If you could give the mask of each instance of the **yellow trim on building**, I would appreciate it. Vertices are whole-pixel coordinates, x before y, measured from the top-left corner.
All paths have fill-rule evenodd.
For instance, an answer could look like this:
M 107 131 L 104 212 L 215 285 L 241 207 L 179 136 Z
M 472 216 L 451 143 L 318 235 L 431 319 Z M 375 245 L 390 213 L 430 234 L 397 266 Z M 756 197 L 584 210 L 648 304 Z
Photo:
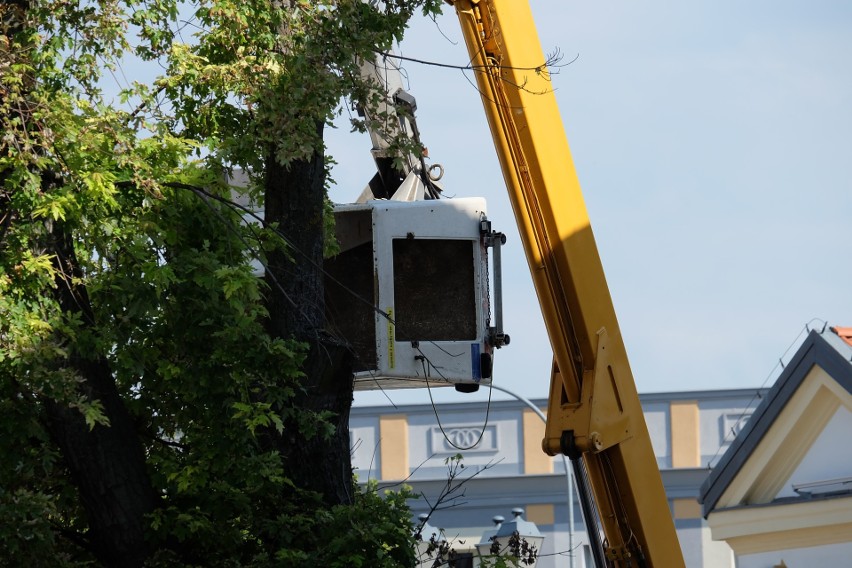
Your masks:
M 542 446 L 542 440 L 545 434 L 545 424 L 537 414 L 532 410 L 528 408 L 523 410 L 522 422 L 523 430 L 523 444 L 524 474 L 547 474 L 553 472 L 553 458 L 544 453 Z
M 745 555 L 793 549 L 816 547 L 848 543 L 852 532 L 852 522 L 847 524 L 797 529 L 760 535 L 754 535 L 743 537 L 730 538 L 725 542 L 739 555 Z
M 852 498 L 829 499 L 763 507 L 739 508 L 712 512 L 707 520 L 714 540 L 724 540 L 740 555 L 795 548 L 800 548 L 848 542 L 852 533 Z
M 673 517 L 676 519 L 698 519 L 702 517 L 701 506 L 696 499 L 684 498 L 673 499 Z
M 382 415 L 379 419 L 380 453 L 381 480 L 396 480 L 405 479 L 410 474 L 409 465 L 409 443 L 407 415 Z
M 525 512 L 526 520 L 534 523 L 539 526 L 546 525 L 551 525 L 555 524 L 555 510 L 553 504 L 533 504 L 531 505 L 527 505 Z
M 671 429 L 671 456 L 673 468 L 689 468 L 701 466 L 700 442 L 699 410 L 697 401 L 672 401 L 670 405 Z

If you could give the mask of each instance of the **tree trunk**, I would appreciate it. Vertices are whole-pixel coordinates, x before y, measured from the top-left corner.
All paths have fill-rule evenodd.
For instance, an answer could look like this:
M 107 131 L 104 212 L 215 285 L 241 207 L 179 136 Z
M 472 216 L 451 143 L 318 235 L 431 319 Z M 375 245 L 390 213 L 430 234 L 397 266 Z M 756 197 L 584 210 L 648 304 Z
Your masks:
M 45 401 L 48 419 L 48 428 L 64 459 L 79 490 L 80 498 L 88 520 L 90 531 L 87 538 L 91 552 L 106 566 L 141 567 L 150 553 L 144 537 L 147 525 L 145 516 L 153 511 L 156 505 L 156 496 L 147 473 L 143 448 L 136 434 L 131 418 L 120 396 L 108 363 L 102 356 L 81 353 L 71 344 L 67 367 L 83 379 L 80 388 L 89 399 L 100 401 L 110 426 L 97 425 L 90 429 L 79 411 L 52 400 Z M 81 276 L 70 237 L 63 229 L 54 227 L 50 233 L 48 247 L 55 256 L 55 267 L 59 276 L 54 293 L 63 313 L 79 313 L 85 325 L 94 326 L 94 317 L 86 290 L 72 281 Z
M 293 338 L 308 344 L 309 352 L 303 368 L 302 391 L 296 397 L 297 408 L 315 412 L 332 411 L 334 432 L 330 438 L 317 435 L 306 439 L 299 435 L 295 425 L 286 425 L 283 437 L 279 439 L 279 447 L 286 460 L 287 473 L 299 487 L 318 492 L 327 504 L 349 503 L 352 499 L 352 476 L 348 424 L 353 392 L 352 361 L 348 347 L 324 333 L 325 319 L 323 275 L 324 205 L 325 194 L 324 181 L 325 172 L 323 155 L 318 150 L 310 159 L 296 161 L 285 167 L 276 162 L 272 151 L 266 162 L 265 195 L 265 219 L 276 224 L 289 241 L 286 252 L 276 251 L 268 255 L 267 279 L 270 289 L 268 303 L 270 335 L 282 338 Z M 323 122 L 317 122 L 318 135 L 322 136 Z
M 73 342 L 67 342 L 68 359 L 56 362 L 58 366 L 77 375 L 80 380 L 79 389 L 90 400 L 100 401 L 110 425 L 89 428 L 79 410 L 46 396 L 41 399 L 46 413 L 46 427 L 59 449 L 79 492 L 80 501 L 88 519 L 89 530 L 83 537 L 91 553 L 105 566 L 142 567 L 149 551 L 145 541 L 146 515 L 155 509 L 157 498 L 147 475 L 143 448 L 136 435 L 131 418 L 121 399 L 108 363 L 102 355 L 81 353 Z M 78 284 L 82 275 L 77 262 L 69 230 L 57 223 L 46 223 L 43 239 L 37 246 L 52 257 L 57 276 L 55 288 L 51 291 L 63 314 L 80 316 L 83 326 L 94 326 L 94 316 L 85 287 Z M 21 40 L 31 2 L 27 0 L 1 0 L 0 9 L 2 16 L 2 33 L 14 40 Z M 6 232 L 13 222 L 23 222 L 11 208 L 11 196 L 5 188 L 0 192 L 2 219 L 0 226 L 0 244 L 4 243 Z M 32 114 L 37 105 L 18 102 L 17 115 L 27 127 L 36 128 Z M 27 60 L 28 51 L 7 52 L 1 55 L 15 63 Z M 55 176 L 50 171 L 42 173 L 42 189 L 48 192 L 55 183 Z M 22 91 L 32 87 L 33 77 L 25 74 Z M 5 181 L 8 172 L 0 172 L 0 181 Z M 0 88 L 0 98 L 6 89 Z

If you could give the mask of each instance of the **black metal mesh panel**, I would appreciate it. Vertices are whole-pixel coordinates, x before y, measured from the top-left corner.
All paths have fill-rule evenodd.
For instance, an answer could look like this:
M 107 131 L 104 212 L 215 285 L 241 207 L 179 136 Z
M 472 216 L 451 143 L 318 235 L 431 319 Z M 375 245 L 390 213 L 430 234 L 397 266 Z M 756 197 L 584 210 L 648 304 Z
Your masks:
M 408 238 L 393 240 L 394 288 L 394 298 L 397 341 L 456 341 L 476 339 L 476 303 L 473 241 L 466 240 L 425 239 Z

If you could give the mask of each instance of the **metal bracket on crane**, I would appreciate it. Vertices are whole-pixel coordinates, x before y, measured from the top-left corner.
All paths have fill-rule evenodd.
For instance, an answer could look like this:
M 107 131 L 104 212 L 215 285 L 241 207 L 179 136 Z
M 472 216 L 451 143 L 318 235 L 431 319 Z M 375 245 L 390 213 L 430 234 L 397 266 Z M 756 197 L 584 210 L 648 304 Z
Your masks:
M 564 454 L 575 460 L 584 452 L 600 452 L 629 438 L 632 434 L 628 418 L 624 411 L 614 370 L 610 362 L 608 349 L 609 341 L 606 329 L 602 327 L 597 333 L 598 340 L 595 370 L 584 373 L 580 400 L 574 403 L 567 401 L 562 375 L 554 360 L 551 384 L 550 404 L 545 436 L 541 446 L 548 455 Z
M 490 345 L 498 349 L 510 343 L 510 336 L 503 331 L 502 305 L 502 271 L 501 248 L 506 242 L 506 234 L 492 230 L 490 220 L 484 217 L 480 220 L 480 233 L 484 247 L 493 249 L 492 259 L 494 279 L 494 296 L 493 300 L 494 318 L 494 326 L 489 326 L 487 340 Z

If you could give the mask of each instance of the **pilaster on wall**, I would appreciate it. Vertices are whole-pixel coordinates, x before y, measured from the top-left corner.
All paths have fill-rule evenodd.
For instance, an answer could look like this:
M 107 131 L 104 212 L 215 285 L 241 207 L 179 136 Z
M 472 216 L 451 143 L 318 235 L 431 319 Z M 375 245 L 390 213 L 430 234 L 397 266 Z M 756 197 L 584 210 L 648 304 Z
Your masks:
M 522 417 L 523 439 L 523 448 L 524 474 L 545 474 L 553 472 L 553 459 L 545 453 L 542 448 L 542 443 L 545 433 L 545 424 L 537 414 L 531 409 L 524 409 Z
M 700 441 L 699 410 L 697 401 L 671 401 L 670 406 L 671 458 L 673 468 L 692 468 L 701 466 Z
M 555 523 L 555 508 L 553 504 L 531 504 L 526 506 L 526 520 L 534 523 L 539 526 L 552 525 Z
M 407 478 L 410 472 L 409 467 L 409 443 L 407 415 L 384 415 L 379 417 L 380 455 L 381 480 L 399 480 Z
M 697 519 L 702 518 L 701 510 L 701 506 L 696 499 L 684 498 L 673 499 L 672 505 L 673 507 L 673 516 L 676 520 Z

